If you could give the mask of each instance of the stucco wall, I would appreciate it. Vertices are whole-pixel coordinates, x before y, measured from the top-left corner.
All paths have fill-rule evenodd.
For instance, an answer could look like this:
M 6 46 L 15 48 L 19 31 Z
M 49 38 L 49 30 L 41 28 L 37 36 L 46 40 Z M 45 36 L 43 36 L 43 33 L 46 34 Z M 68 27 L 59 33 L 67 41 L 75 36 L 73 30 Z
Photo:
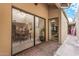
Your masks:
M 67 36 L 67 31 L 68 27 L 67 23 L 67 19 L 62 11 L 61 12 L 61 43 L 63 43 Z
M 78 9 L 76 13 L 76 19 L 75 17 L 76 25 L 76 33 L 79 40 L 79 6 Z
M 76 22 L 76 31 L 78 39 L 79 39 L 79 17 Z
M 60 17 L 59 16 L 59 10 L 57 9 L 51 8 L 49 7 L 48 11 L 48 15 L 49 19 L 52 18 Z
M 0 55 L 11 55 L 11 5 L 9 4 L 0 4 Z

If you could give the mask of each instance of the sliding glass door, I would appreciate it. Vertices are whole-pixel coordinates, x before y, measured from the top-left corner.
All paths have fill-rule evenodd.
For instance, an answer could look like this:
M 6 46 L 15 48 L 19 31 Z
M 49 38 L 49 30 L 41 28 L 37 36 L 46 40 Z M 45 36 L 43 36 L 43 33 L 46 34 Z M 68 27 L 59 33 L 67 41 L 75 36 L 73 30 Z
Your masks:
M 13 7 L 12 10 L 12 55 L 17 53 L 21 51 L 36 45 L 41 43 L 45 41 L 45 19 L 42 18 L 32 14 L 26 12 L 22 10 L 18 9 L 15 7 Z

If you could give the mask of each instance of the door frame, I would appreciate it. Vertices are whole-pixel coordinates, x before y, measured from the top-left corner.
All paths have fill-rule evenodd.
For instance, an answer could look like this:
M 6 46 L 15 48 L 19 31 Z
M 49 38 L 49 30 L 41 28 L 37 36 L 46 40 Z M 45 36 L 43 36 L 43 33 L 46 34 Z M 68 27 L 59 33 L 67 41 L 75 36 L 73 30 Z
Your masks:
M 55 19 L 57 19 L 59 17 L 56 17 L 48 19 L 48 41 L 49 39 L 49 24 L 50 20 Z M 59 40 L 59 34 L 58 35 L 58 42 Z M 57 31 L 59 32 L 59 30 Z M 59 22 L 58 21 L 58 23 L 59 23 Z

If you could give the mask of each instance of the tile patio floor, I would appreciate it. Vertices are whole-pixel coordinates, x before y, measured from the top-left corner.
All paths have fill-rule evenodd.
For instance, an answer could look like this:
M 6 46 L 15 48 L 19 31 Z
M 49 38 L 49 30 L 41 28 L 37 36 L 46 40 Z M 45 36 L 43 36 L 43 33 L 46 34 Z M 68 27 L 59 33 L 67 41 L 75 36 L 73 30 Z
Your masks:
M 16 55 L 19 56 L 53 56 L 54 54 L 57 50 L 59 46 L 59 43 L 56 41 L 47 41 L 49 42 L 45 42 L 39 45 L 36 45 L 36 46 L 26 50 Z

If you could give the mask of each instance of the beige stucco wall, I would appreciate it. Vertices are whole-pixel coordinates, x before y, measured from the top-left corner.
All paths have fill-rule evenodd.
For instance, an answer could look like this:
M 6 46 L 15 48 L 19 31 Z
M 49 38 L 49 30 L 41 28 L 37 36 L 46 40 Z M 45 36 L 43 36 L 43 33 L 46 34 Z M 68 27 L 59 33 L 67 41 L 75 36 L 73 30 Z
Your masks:
M 79 40 L 79 7 L 78 5 L 78 9 L 76 13 L 76 19 L 75 17 L 76 25 L 76 33 Z
M 63 43 L 67 36 L 67 31 L 68 27 L 67 23 L 67 19 L 64 14 L 62 10 L 61 12 L 61 43 Z
M 59 9 L 50 8 L 50 6 L 48 10 L 48 15 L 49 19 L 52 18 L 60 17 L 59 16 Z
M 79 40 L 79 17 L 76 22 L 76 33 Z
M 21 4 L 14 4 L 12 5 L 21 9 L 34 14 L 44 18 L 46 19 L 46 41 L 48 41 L 48 26 L 47 28 L 48 24 L 48 8 L 47 4 L 39 3 L 38 4 L 38 5 L 33 4 L 35 3 L 30 3 L 24 4 L 25 3 Z
M 9 4 L 0 4 L 0 55 L 11 55 L 11 5 Z

